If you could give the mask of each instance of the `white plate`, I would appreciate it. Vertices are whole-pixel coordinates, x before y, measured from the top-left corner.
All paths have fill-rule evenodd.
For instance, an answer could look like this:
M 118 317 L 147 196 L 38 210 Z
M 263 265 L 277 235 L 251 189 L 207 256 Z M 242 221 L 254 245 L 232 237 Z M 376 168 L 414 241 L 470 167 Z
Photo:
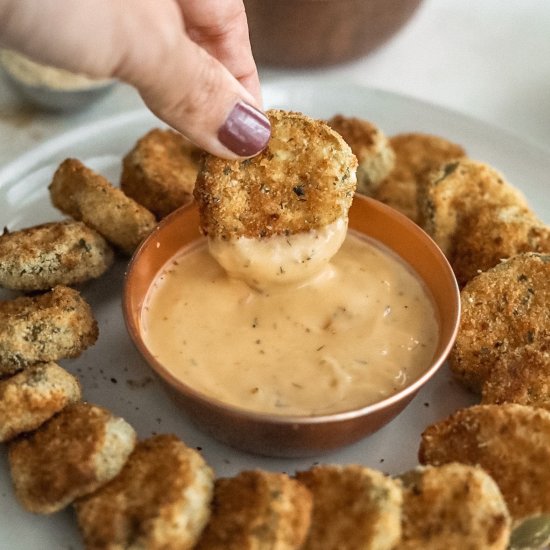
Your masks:
M 82 379 L 85 399 L 106 407 L 129 421 L 143 438 L 155 433 L 176 433 L 190 446 L 202 449 L 203 455 L 220 476 L 232 475 L 243 469 L 260 468 L 289 472 L 307 468 L 318 462 L 341 463 L 360 463 L 391 473 L 398 473 L 415 466 L 420 434 L 427 425 L 461 407 L 474 403 L 475 399 L 453 383 L 445 367 L 397 419 L 376 434 L 348 448 L 313 459 L 295 460 L 271 459 L 244 454 L 218 443 L 194 428 L 183 413 L 174 405 L 131 344 L 121 316 L 121 295 L 125 263 L 120 260 L 106 276 L 85 286 L 83 293 L 90 302 L 100 325 L 99 342 L 78 359 L 63 361 L 62 365 Z M 264 88 L 265 106 L 288 108 L 325 118 L 339 112 L 372 120 L 388 134 L 409 131 L 432 132 L 464 145 L 471 157 L 488 162 L 502 171 L 508 179 L 523 191 L 542 219 L 550 221 L 550 196 L 547 185 L 550 168 L 550 154 L 501 131 L 458 114 L 410 98 L 346 83 L 345 85 L 314 78 L 273 83 Z M 62 216 L 49 204 L 47 186 L 54 170 L 60 161 L 69 156 L 76 157 L 113 180 L 118 181 L 121 156 L 149 129 L 160 123 L 146 111 L 134 111 L 80 128 L 49 141 L 6 166 L 0 172 L 0 227 L 19 228 L 57 219 Z M 19 506 L 12 492 L 5 450 L 0 451 L 0 548 L 53 550 L 81 548 L 81 543 L 72 512 L 68 510 L 49 517 L 30 515 Z M 9 297 L 9 293 L 0 291 L 0 298 Z

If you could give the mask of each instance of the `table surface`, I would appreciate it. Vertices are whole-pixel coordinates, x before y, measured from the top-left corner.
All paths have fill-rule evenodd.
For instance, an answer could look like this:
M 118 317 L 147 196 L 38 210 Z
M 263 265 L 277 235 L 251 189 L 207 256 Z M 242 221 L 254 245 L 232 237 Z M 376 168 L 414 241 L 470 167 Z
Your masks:
M 278 78 L 322 73 L 343 82 L 352 81 L 369 86 L 401 93 L 447 107 L 493 124 L 550 149 L 550 3 L 546 0 L 485 0 L 481 2 L 473 0 L 425 0 L 408 25 L 389 42 L 368 56 L 355 62 L 327 68 L 311 70 L 289 70 L 260 67 L 261 78 L 264 83 Z M 121 84 L 109 95 L 84 111 L 69 115 L 56 115 L 42 112 L 26 105 L 0 76 L 0 167 L 47 139 L 82 124 L 142 105 L 140 96 L 128 86 Z

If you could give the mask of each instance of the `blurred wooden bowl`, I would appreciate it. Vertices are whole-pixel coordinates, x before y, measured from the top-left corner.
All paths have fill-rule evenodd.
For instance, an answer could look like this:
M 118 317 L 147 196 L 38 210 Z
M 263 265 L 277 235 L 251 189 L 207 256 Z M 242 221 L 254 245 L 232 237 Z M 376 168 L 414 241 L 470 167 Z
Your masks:
M 395 34 L 411 17 L 422 0 L 244 0 L 253 52 L 258 63 L 278 66 L 297 67 L 307 67 L 328 65 L 350 60 L 363 56 L 379 46 Z

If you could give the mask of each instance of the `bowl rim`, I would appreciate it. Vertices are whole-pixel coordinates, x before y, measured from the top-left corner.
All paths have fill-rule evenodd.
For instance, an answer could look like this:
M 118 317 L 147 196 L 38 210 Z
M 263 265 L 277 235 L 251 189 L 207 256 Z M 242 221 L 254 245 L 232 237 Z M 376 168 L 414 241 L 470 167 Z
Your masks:
M 124 319 L 128 334 L 139 352 L 146 361 L 150 368 L 174 390 L 185 397 L 201 402 L 203 406 L 216 408 L 220 413 L 248 420 L 276 425 L 310 425 L 342 422 L 386 410 L 408 398 L 412 399 L 418 390 L 443 366 L 454 344 L 458 332 L 461 311 L 460 292 L 454 273 L 447 259 L 433 239 L 411 220 L 396 210 L 374 199 L 355 193 L 354 201 L 366 201 L 397 218 L 399 222 L 406 225 L 410 231 L 427 242 L 437 255 L 453 290 L 448 299 L 453 301 L 454 315 L 452 321 L 453 328 L 445 345 L 433 359 L 430 365 L 419 377 L 399 391 L 377 402 L 347 410 L 319 415 L 286 415 L 260 412 L 235 406 L 205 394 L 184 383 L 152 355 L 141 336 L 141 331 L 132 310 L 135 305 L 132 294 L 132 280 L 145 250 L 149 247 L 156 236 L 164 227 L 171 224 L 188 210 L 197 208 L 197 204 L 193 201 L 179 208 L 161 220 L 153 231 L 142 242 L 133 254 L 125 274 L 122 306 Z M 430 293 L 430 288 L 426 282 L 409 263 L 403 260 L 407 266 L 424 284 Z M 146 296 L 139 305 L 140 314 Z M 206 238 L 198 235 L 196 241 Z M 162 266 L 153 279 L 163 270 Z M 391 250 L 384 242 L 380 243 Z

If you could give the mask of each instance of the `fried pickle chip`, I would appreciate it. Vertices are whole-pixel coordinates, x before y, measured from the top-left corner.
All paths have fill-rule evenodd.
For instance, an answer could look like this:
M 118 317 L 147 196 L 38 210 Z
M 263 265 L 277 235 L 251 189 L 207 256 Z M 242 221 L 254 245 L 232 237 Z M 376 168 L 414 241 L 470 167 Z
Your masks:
M 498 487 L 491 477 L 482 468 L 456 463 L 450 463 L 439 467 L 420 467 L 399 477 L 403 483 L 403 505 L 402 540 L 398 546 L 399 550 L 434 550 L 459 548 L 465 550 L 506 550 L 510 536 L 511 520 L 506 504 Z
M 324 550 L 343 549 L 350 550 L 371 548 L 381 550 L 394 548 L 401 538 L 401 514 L 402 496 L 400 483 L 377 471 L 357 465 L 341 466 L 329 465 L 316 467 L 308 471 L 298 472 L 296 476 L 313 494 L 313 510 L 311 528 L 303 550 L 315 550 L 320 548 Z
M 26 291 L 48 290 L 57 285 L 71 285 L 81 283 L 99 277 L 112 265 L 114 257 L 112 249 L 101 235 L 81 222 L 71 221 L 63 221 L 44 224 L 13 232 L 5 231 L 0 237 L 0 286 L 5 288 Z
M 21 297 L 6 301 L 0 301 L 0 375 L 10 374 L 35 363 L 53 361 L 64 358 L 77 357 L 87 348 L 95 343 L 98 335 L 98 328 L 89 305 L 76 290 L 63 286 L 57 286 L 51 291 L 34 297 Z
M 202 152 L 184 137 L 172 130 L 153 129 L 141 138 L 134 147 L 124 158 L 120 184 L 124 193 L 156 215 L 159 219 L 164 217 L 181 206 L 191 201 Z
M 194 194 L 199 206 L 202 232 L 210 237 L 226 240 L 241 237 L 258 239 L 275 235 L 289 235 L 321 228 L 347 216 L 355 189 L 357 160 L 344 140 L 326 124 L 298 113 L 271 110 L 267 112 L 272 128 L 271 140 L 265 150 L 255 157 L 242 161 L 231 161 L 209 156 L 205 157 L 203 166 L 198 176 Z
M 382 181 L 374 194 L 375 198 L 399 211 L 414 221 L 418 223 L 419 219 L 418 210 L 418 188 L 423 185 L 430 172 L 442 165 L 461 158 L 465 156 L 465 150 L 459 145 L 438 136 L 419 133 L 406 133 L 396 135 L 390 138 L 390 145 L 395 153 L 395 166 L 386 178 Z
M 121 418 L 116 417 L 103 408 L 85 403 L 76 403 L 67 407 L 32 434 L 13 441 L 9 446 L 9 463 L 16 494 L 20 502 L 28 511 L 44 514 L 50 514 L 62 509 L 77 498 L 91 493 L 112 479 L 119 473 L 135 445 L 135 433 L 132 427 Z
M 310 521 L 311 505 L 311 495 L 302 484 L 284 474 L 259 471 L 245 471 L 233 478 L 218 479 L 215 484 L 212 516 L 197 546 L 197 550 L 252 550 L 263 549 L 296 550 L 301 548 L 306 536 Z
M 550 514 L 550 473 L 548 467 L 550 459 L 550 411 L 517 404 L 481 405 L 459 410 L 448 418 L 429 427 L 423 432 L 419 453 L 420 463 L 438 466 L 452 462 L 481 466 L 495 480 L 506 502 L 515 526 L 528 518 Z
M 482 403 L 493 403 L 497 404 L 508 403 L 515 403 L 550 409 L 550 341 L 545 351 L 529 345 L 522 346 L 498 358 L 492 367 L 482 387 Z
M 455 241 L 450 258 L 450 262 L 461 287 L 478 274 L 495 266 L 502 260 L 524 252 L 550 253 L 550 228 L 546 227 L 534 214 L 531 210 L 522 206 L 514 205 L 497 208 L 490 204 L 478 206 L 475 216 L 466 216 L 457 230 L 455 237 Z
M 548 349 L 550 338 L 550 256 L 531 253 L 524 253 L 516 256 L 477 276 L 466 285 L 461 293 L 462 314 L 457 339 L 449 357 L 449 361 L 452 372 L 461 382 L 473 391 L 480 392 L 482 386 L 497 361 L 517 348 L 528 345 L 540 350 Z
M 467 159 L 463 159 L 449 163 L 430 173 L 425 184 L 418 189 L 419 223 L 438 244 L 447 257 L 451 257 L 455 245 L 457 232 L 467 218 L 476 216 L 481 205 L 492 207 L 496 210 L 508 206 L 528 207 L 522 194 L 505 180 L 502 174 L 486 164 Z
M 5 442 L 23 433 L 34 430 L 68 405 L 77 401 L 81 398 L 81 388 L 77 379 L 55 363 L 49 362 L 35 365 L 9 378 L 0 381 L 0 442 Z
M 142 548 L 150 550 L 162 550 L 170 548 L 187 549 L 193 548 L 210 516 L 210 505 L 213 489 L 213 472 L 206 464 L 199 453 L 189 448 L 174 435 L 158 435 L 138 443 L 119 475 L 94 493 L 74 502 L 78 521 L 87 549 L 126 548 Z
M 353 117 L 346 117 L 342 115 L 336 115 L 326 122 L 331 128 L 341 135 L 352 150 L 358 161 L 357 174 L 357 192 L 370 196 L 374 195 L 380 184 L 391 172 L 395 164 L 395 155 L 388 139 L 378 127 L 369 121 Z
M 66 159 L 58 168 L 49 187 L 50 195 L 53 204 L 64 213 L 79 221 L 85 222 L 88 226 L 93 228 L 110 242 L 125 253 L 131 255 L 140 243 L 152 230 L 156 224 L 156 220 L 153 214 L 132 199 L 126 196 L 121 190 L 114 187 L 102 176 L 89 169 L 77 159 Z

